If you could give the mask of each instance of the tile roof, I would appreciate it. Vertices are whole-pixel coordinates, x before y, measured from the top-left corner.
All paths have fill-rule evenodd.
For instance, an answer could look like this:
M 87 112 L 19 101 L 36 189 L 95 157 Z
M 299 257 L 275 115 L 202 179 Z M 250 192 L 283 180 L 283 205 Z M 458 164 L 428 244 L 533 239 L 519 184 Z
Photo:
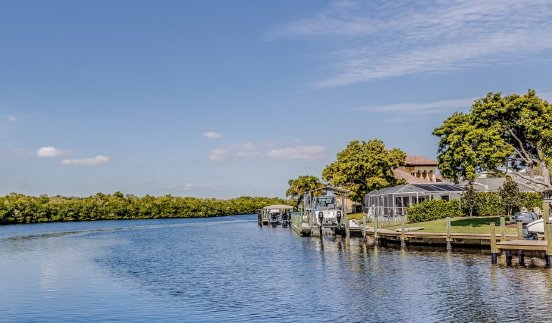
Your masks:
M 438 165 L 437 161 L 426 158 L 422 156 L 408 155 L 407 154 L 406 161 L 406 165 L 409 166 L 436 166 Z

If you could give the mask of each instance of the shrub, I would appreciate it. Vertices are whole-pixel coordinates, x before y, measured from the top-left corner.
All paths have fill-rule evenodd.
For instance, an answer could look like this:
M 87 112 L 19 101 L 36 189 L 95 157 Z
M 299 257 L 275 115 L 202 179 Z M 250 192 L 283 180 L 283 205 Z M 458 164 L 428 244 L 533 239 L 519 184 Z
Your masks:
M 504 204 L 501 199 L 499 194 L 495 192 L 476 192 L 476 215 L 481 216 L 486 216 L 505 215 L 505 208 Z
M 429 200 L 431 201 L 426 201 L 410 206 L 407 211 L 408 221 L 410 223 L 414 223 L 434 220 L 449 217 L 453 217 L 462 215 L 462 211 L 460 208 L 460 204 L 459 200 L 446 201 L 444 200 Z
M 541 208 L 542 208 L 543 202 L 542 196 L 540 193 L 530 192 L 520 192 L 522 203 L 522 207 L 524 207 L 531 211 L 536 207 Z

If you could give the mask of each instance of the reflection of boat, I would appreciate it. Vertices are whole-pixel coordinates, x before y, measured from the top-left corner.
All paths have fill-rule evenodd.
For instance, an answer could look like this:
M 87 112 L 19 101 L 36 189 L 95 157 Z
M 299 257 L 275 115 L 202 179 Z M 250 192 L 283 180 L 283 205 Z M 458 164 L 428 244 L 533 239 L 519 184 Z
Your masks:
M 288 205 L 272 205 L 264 207 L 260 210 L 258 216 L 259 224 L 263 224 L 267 225 L 270 224 L 274 225 L 283 224 L 287 224 L 291 219 L 291 212 L 293 209 L 293 207 Z

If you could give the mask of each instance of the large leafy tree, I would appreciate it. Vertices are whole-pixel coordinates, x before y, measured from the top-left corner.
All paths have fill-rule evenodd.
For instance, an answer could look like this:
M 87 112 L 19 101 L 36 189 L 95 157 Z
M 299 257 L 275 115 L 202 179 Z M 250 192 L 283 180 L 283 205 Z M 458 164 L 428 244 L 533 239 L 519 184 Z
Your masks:
M 392 169 L 404 165 L 406 157 L 405 153 L 398 149 L 387 149 L 381 140 L 377 140 L 361 141 L 355 140 L 350 142 L 346 148 L 337 154 L 337 160 L 326 166 L 323 172 L 323 179 L 336 186 L 344 188 L 350 191 L 349 197 L 354 201 L 364 204 L 364 197 L 368 192 L 403 183 L 403 181 L 398 181 L 393 175 Z
M 481 171 L 503 172 L 507 170 L 516 182 L 532 187 L 536 191 L 543 191 L 552 189 L 549 169 L 552 162 L 552 105 L 537 96 L 534 90 L 530 90 L 524 95 L 515 94 L 504 96 L 500 93 L 490 93 L 485 97 L 476 100 L 467 114 L 456 113 L 443 122 L 441 126 L 434 130 L 433 134 L 439 137 L 438 159 L 440 172 L 446 177 L 457 182 L 462 179 L 473 181 Z
M 303 175 L 295 179 L 291 179 L 288 181 L 289 187 L 286 192 L 286 196 L 297 200 L 301 196 L 305 193 L 309 191 L 313 191 L 320 188 L 324 186 L 320 179 L 318 177 L 310 175 Z

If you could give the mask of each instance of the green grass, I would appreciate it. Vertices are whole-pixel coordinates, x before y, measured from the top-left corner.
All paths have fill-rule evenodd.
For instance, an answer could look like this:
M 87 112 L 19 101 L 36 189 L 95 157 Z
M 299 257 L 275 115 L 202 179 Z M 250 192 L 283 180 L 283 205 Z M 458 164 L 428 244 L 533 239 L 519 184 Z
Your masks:
M 490 233 L 490 223 L 493 222 L 498 226 L 500 225 L 500 217 L 461 217 L 457 218 L 451 218 L 451 233 Z M 425 232 L 446 232 L 446 219 L 440 219 L 431 221 L 405 224 L 405 227 L 423 227 Z M 510 227 L 506 226 L 505 234 L 516 234 L 516 227 Z M 402 227 L 400 225 L 389 227 L 389 229 L 394 229 Z M 497 226 L 497 234 L 501 229 Z
M 362 220 L 364 213 L 360 212 L 361 213 L 355 213 L 349 214 L 344 218 L 347 220 L 355 219 L 356 220 Z

